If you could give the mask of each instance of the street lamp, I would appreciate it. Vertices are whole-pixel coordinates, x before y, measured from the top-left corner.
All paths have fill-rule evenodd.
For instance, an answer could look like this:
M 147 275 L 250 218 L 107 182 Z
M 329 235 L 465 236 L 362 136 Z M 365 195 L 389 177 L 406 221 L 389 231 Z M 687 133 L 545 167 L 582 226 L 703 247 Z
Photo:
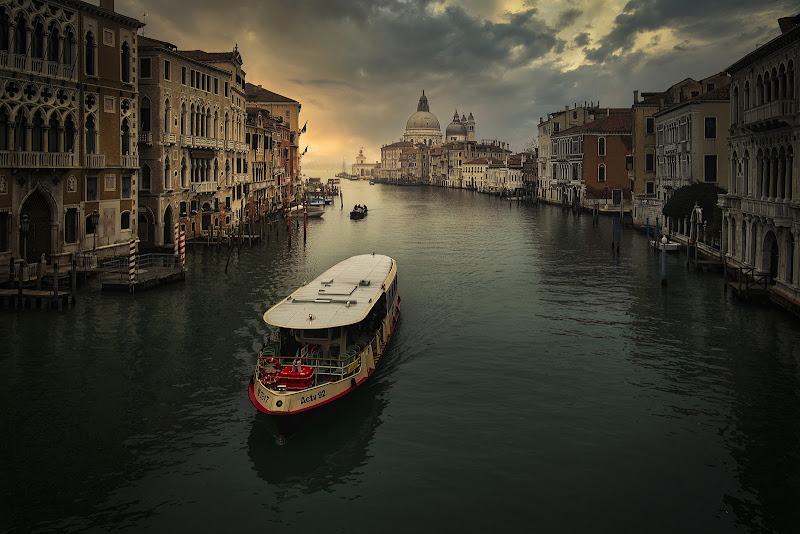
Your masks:
M 97 228 L 99 221 L 99 214 L 97 210 L 94 210 L 90 216 L 90 218 L 93 228 L 93 253 L 96 249 Z
M 23 260 L 27 263 L 27 235 L 30 229 L 30 220 L 28 214 L 22 214 L 20 222 L 20 232 L 23 238 Z

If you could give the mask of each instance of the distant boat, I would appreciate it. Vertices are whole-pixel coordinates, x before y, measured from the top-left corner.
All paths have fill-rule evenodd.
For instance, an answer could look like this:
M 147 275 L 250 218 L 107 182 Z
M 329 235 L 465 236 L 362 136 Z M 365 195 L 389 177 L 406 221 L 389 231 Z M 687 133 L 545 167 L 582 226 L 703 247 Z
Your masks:
M 668 241 L 665 246 L 659 239 L 654 241 L 652 240 L 649 242 L 652 247 L 661 251 L 664 247 L 668 253 L 675 252 L 679 251 L 681 247 L 680 243 L 673 241 Z
M 314 206 L 322 206 L 326 204 L 326 200 L 324 198 L 318 197 L 313 197 L 309 199 L 309 205 Z
M 300 206 L 295 206 L 290 209 L 290 215 L 295 216 L 303 215 L 305 211 L 305 213 L 308 218 L 321 217 L 324 213 L 324 208 L 320 206 L 310 205 L 305 207 L 302 205 L 298 205 Z
M 375 182 L 371 180 L 369 181 L 369 185 L 375 185 Z
M 356 205 L 350 213 L 350 219 L 362 219 L 366 217 L 368 213 L 367 207 L 364 205 Z

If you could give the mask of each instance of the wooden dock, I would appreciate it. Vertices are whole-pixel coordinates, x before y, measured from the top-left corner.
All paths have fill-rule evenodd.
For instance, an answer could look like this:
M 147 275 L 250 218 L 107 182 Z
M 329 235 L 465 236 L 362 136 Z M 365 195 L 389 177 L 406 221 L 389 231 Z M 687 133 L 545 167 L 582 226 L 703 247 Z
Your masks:
M 23 288 L 21 291 L 18 289 L 0 289 L 0 301 L 3 307 L 8 306 L 19 309 L 27 308 L 56 309 L 65 309 L 74 303 L 74 299 L 71 291 L 57 292 L 50 290 L 28 289 Z

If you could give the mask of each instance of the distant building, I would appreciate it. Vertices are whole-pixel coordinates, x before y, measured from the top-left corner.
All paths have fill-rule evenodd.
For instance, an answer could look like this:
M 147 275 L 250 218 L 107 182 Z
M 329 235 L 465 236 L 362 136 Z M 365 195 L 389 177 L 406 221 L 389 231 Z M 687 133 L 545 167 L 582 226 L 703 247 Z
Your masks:
M 356 158 L 356 162 L 352 167 L 352 176 L 356 179 L 366 179 L 368 180 L 374 178 L 381 166 L 380 162 L 370 163 L 366 163 L 366 159 L 363 153 L 363 149 L 360 149 L 357 157 Z
M 427 146 L 439 146 L 442 141 L 441 129 L 438 120 L 433 113 L 430 112 L 428 101 L 423 91 L 418 103 L 417 111 L 411 115 L 407 121 L 406 128 L 402 140 L 413 145 L 421 144 Z

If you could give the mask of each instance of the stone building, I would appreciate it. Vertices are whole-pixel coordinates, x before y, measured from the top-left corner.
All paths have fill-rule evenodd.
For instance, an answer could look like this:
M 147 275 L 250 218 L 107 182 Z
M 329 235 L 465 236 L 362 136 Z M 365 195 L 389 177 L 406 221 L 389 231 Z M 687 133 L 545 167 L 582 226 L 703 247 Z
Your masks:
M 363 149 L 360 149 L 355 163 L 352 167 L 352 171 L 351 175 L 356 179 L 365 179 L 367 180 L 372 179 L 378 175 L 381 166 L 380 162 L 370 163 L 366 163 L 366 159 L 363 153 Z
M 283 162 L 284 166 L 276 169 L 275 177 L 285 203 L 294 198 L 300 193 L 301 184 L 301 172 L 300 159 L 303 154 L 299 151 L 300 135 L 305 132 L 306 125 L 299 127 L 301 104 L 295 100 L 265 89 L 260 85 L 248 84 L 244 85 L 248 105 L 267 111 L 274 120 L 286 127 L 282 132 L 282 138 L 277 140 L 281 153 L 278 158 Z
M 247 217 L 251 218 L 268 214 L 273 211 L 281 200 L 280 189 L 277 183 L 276 176 L 285 165 L 285 161 L 281 161 L 280 139 L 289 134 L 289 127 L 284 121 L 278 122 L 265 110 L 254 107 L 247 107 L 246 140 L 248 145 L 247 160 L 247 171 L 248 177 L 246 202 L 247 208 Z
M 243 94 L 244 75 L 242 59 L 238 51 L 211 53 L 198 50 L 182 51 L 172 44 L 140 36 L 140 133 L 141 171 L 139 223 L 139 237 L 143 246 L 162 246 L 174 243 L 174 224 L 176 220 L 189 239 L 207 232 L 218 232 L 241 217 L 246 178 L 245 101 Z
M 407 122 L 405 131 L 402 140 L 413 145 L 421 144 L 427 146 L 439 146 L 442 142 L 442 137 L 441 130 L 438 119 L 430 112 L 428 100 L 423 91 L 418 103 L 417 111 L 410 116 Z
M 800 152 L 800 130 L 797 68 L 800 55 L 800 15 L 779 19 L 780 35 L 737 61 L 726 70 L 731 75 L 731 121 L 728 141 L 731 181 L 729 193 L 720 196 L 719 203 L 723 214 L 722 250 L 727 266 L 732 269 L 754 269 L 756 273 L 766 274 L 773 283 L 770 292 L 773 299 L 796 311 L 800 310 L 800 188 L 798 161 L 794 154 Z
M 626 158 L 631 149 L 631 113 L 611 113 L 609 109 L 606 116 L 580 126 L 576 126 L 550 136 L 552 150 L 550 158 L 553 169 L 553 180 L 560 190 L 557 196 L 566 204 L 589 207 L 596 203 L 608 206 L 619 206 L 632 197 L 627 173 Z
M 19 0 L 0 4 L 0 201 L 0 262 L 6 265 L 10 257 L 23 257 L 30 263 L 43 257 L 50 262 L 66 262 L 65 255 L 95 250 L 102 255 L 121 253 L 136 234 L 138 156 L 136 142 L 138 128 L 137 51 L 137 30 L 143 23 L 115 12 L 113 0 L 101 0 L 99 6 L 76 0 L 50 1 Z

